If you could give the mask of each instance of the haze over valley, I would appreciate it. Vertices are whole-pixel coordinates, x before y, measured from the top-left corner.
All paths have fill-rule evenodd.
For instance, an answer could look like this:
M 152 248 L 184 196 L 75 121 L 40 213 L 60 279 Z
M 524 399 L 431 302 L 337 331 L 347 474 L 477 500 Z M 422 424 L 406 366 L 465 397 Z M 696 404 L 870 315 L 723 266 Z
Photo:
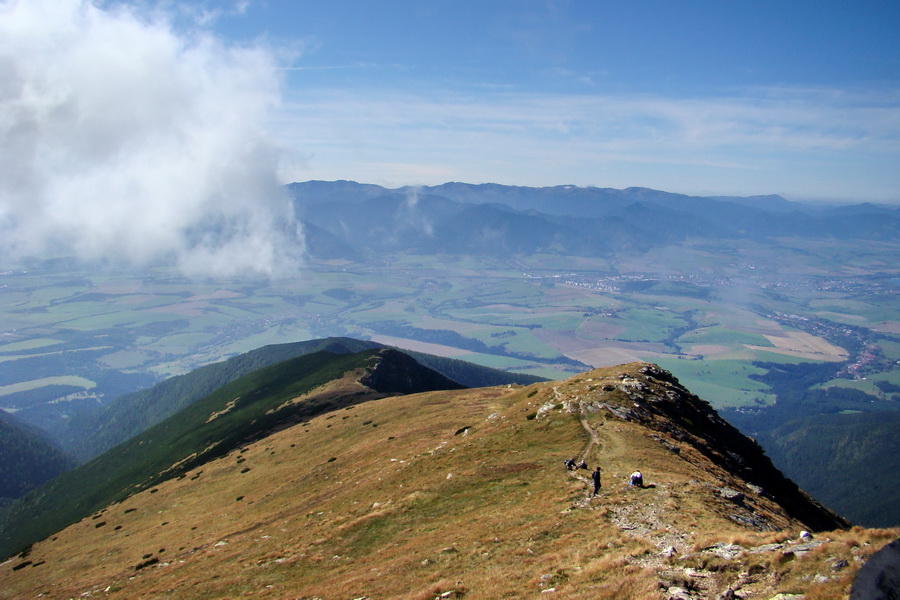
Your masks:
M 392 594 L 373 573 L 422 569 L 442 584 L 427 589 L 404 579 L 405 598 L 488 597 L 501 589 L 450 586 L 453 564 L 428 533 L 407 548 L 418 566 L 371 559 L 434 508 L 453 517 L 452 533 L 477 548 L 463 568 L 482 586 L 492 578 L 477 557 L 536 563 L 503 594 L 561 589 L 563 598 L 600 597 L 619 585 L 685 600 L 742 589 L 744 598 L 819 589 L 819 598 L 841 597 L 860 564 L 900 528 L 900 170 L 899 8 L 799 1 L 789 15 L 774 1 L 747 7 L 704 1 L 688 7 L 539 2 L 400 2 L 382 6 L 351 0 L 326 5 L 273 1 L 150 3 L 121 0 L 0 0 L 0 452 L 0 547 L 19 562 L 3 564 L 22 590 L 39 583 L 63 594 L 130 593 L 85 554 L 77 585 L 60 583 L 61 557 L 89 543 L 124 557 L 117 574 L 162 569 L 166 558 L 104 535 L 81 537 L 117 501 L 166 507 L 180 499 L 292 497 L 293 479 L 268 488 L 254 475 L 249 489 L 231 472 L 243 453 L 279 452 L 264 472 L 283 480 L 285 465 L 299 465 L 320 496 L 299 496 L 289 515 L 254 506 L 228 523 L 245 532 L 272 521 L 292 524 L 341 509 L 358 521 L 327 517 L 337 533 L 281 545 L 264 559 L 249 538 L 233 555 L 243 565 L 303 564 L 284 579 L 313 593 L 317 577 L 341 579 L 327 594 Z M 603 502 L 580 497 L 586 478 L 548 471 L 580 438 L 582 455 L 622 476 L 632 455 L 659 471 L 657 511 L 627 513 L 628 492 L 612 487 Z M 536 530 L 506 521 L 511 546 L 495 553 L 457 531 L 481 496 L 497 499 L 500 488 L 539 495 L 546 518 Z M 343 483 L 359 473 L 339 462 L 343 447 L 384 477 L 384 504 L 366 512 L 327 477 L 329 464 L 279 461 L 297 446 L 331 448 Z M 501 465 L 470 472 L 455 458 L 410 477 L 381 471 L 425 456 L 430 434 L 482 464 L 494 448 Z M 547 515 L 573 512 L 609 527 L 575 572 L 559 566 L 549 555 L 580 561 L 570 540 L 581 539 Z M 211 561 L 192 563 L 190 580 L 216 598 L 282 586 L 250 568 L 231 585 L 211 584 L 200 576 Z M 789 537 L 800 527 L 835 531 L 816 554 Z M 137 539 L 178 544 L 184 562 L 196 551 L 141 520 Z M 326 555 L 361 561 L 372 575 L 355 587 L 350 565 L 323 567 Z M 230 534 L 209 529 L 203 547 L 219 548 Z M 478 514 L 503 529 L 499 504 Z M 444 467 L 478 477 L 448 484 Z M 430 473 L 460 495 L 447 501 Z M 550 536 L 537 556 L 515 554 Z M 635 582 L 641 568 L 655 573 L 648 588 Z M 387 456 L 400 437 L 412 454 Z M 222 487 L 206 487 L 205 468 Z
M 592 368 L 642 360 L 661 364 L 748 433 L 763 440 L 777 463 L 842 510 L 877 525 L 892 525 L 898 517 L 878 502 L 869 510 L 842 504 L 859 479 L 876 476 L 887 486 L 897 485 L 891 460 L 863 460 L 827 475 L 807 467 L 790 472 L 796 449 L 782 448 L 770 433 L 789 422 L 843 413 L 848 427 L 863 413 L 884 414 L 880 427 L 894 426 L 898 406 L 900 339 L 896 302 L 897 208 L 868 205 L 824 208 L 790 203 L 779 198 L 751 199 L 695 198 L 642 189 L 548 188 L 453 185 L 393 190 L 347 182 L 310 182 L 289 186 L 297 219 L 305 230 L 305 267 L 291 279 L 188 279 L 165 265 L 139 272 L 92 267 L 66 260 L 34 261 L 2 275 L 5 310 L 1 405 L 18 419 L 49 432 L 73 452 L 87 422 L 74 417 L 102 411 L 124 393 L 264 345 L 335 336 L 351 337 L 555 380 Z M 821 482 L 855 473 L 839 490 Z M 677 229 L 665 228 L 661 221 L 693 223 Z M 890 458 L 893 440 L 877 451 Z M 556 215 L 539 212 L 541 206 L 552 206 Z

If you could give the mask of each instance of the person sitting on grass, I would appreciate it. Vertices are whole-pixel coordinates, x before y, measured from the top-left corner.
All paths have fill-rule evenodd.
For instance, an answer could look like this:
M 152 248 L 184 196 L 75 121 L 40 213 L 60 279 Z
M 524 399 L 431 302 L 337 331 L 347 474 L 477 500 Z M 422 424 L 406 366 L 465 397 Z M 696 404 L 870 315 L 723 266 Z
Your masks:
M 642 475 L 640 471 L 637 470 L 631 474 L 630 479 L 630 486 L 635 487 L 639 487 L 643 488 L 643 479 Z

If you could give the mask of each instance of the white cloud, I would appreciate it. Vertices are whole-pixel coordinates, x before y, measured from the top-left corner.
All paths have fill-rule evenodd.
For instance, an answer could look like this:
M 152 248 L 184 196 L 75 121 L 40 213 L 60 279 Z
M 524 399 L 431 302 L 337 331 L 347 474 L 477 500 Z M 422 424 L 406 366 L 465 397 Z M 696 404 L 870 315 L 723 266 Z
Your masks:
M 198 28 L 190 33 L 178 32 L 160 12 L 147 16 L 125 6 L 106 10 L 90 2 L 77 0 L 14 0 L 0 3 L 0 159 L 5 174 L 0 179 L 0 231 L 5 252 L 17 255 L 74 254 L 86 260 L 108 260 L 139 265 L 162 260 L 178 265 L 191 275 L 226 276 L 249 272 L 277 275 L 295 268 L 297 230 L 277 175 L 278 156 L 264 129 L 269 115 L 280 101 L 279 72 L 272 53 L 263 48 L 231 47 Z

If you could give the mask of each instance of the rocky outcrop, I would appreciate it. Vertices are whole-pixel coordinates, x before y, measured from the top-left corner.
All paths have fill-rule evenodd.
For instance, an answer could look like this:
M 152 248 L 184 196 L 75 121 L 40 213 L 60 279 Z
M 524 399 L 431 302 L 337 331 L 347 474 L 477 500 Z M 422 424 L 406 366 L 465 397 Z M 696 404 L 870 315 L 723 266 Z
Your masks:
M 570 411 L 581 410 L 589 412 L 606 411 L 617 419 L 637 423 L 653 431 L 652 437 L 671 452 L 680 454 L 682 445 L 689 445 L 732 476 L 752 495 L 764 496 L 777 502 L 789 516 L 803 523 L 815 532 L 850 527 L 849 522 L 813 499 L 779 471 L 756 442 L 725 421 L 709 404 L 682 386 L 673 374 L 652 363 L 634 363 L 621 366 L 615 375 L 599 377 L 593 371 L 578 377 L 578 381 L 590 383 L 571 396 L 577 400 L 577 406 L 570 404 Z M 717 495 L 734 509 L 731 513 L 732 518 L 752 528 L 767 529 L 766 523 L 745 507 L 748 496 L 743 492 L 726 485 L 717 490 Z

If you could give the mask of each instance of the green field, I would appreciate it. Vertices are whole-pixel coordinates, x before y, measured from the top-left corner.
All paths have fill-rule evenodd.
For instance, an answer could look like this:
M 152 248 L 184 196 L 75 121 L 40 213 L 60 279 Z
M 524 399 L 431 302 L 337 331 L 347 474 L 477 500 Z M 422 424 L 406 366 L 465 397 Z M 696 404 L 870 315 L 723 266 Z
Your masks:
M 719 326 L 697 328 L 679 337 L 678 342 L 682 344 L 706 344 L 724 345 L 734 348 L 744 345 L 767 346 L 772 346 L 771 342 L 761 334 L 743 331 L 737 331 Z
M 53 339 L 46 339 L 37 338 L 20 342 L 5 344 L 0 347 L 0 353 L 6 354 L 16 352 L 21 352 L 43 348 L 63 343 L 61 340 Z
M 96 383 L 87 379 L 76 376 L 54 376 L 8 385 L 0 386 L 0 396 L 5 396 L 10 394 L 23 392 L 47 386 L 66 386 L 79 387 L 85 389 L 91 389 L 95 387 Z
M 616 336 L 616 339 L 627 341 L 652 342 L 662 342 L 668 339 L 676 329 L 685 325 L 685 321 L 676 313 L 666 309 L 639 307 L 619 313 L 618 318 L 625 323 L 626 330 Z
M 586 368 L 636 360 L 659 362 L 715 406 L 768 405 L 773 399 L 769 390 L 748 376 L 758 371 L 753 362 L 793 363 L 820 360 L 818 341 L 875 357 L 860 366 L 858 379 L 844 377 L 831 384 L 872 391 L 876 381 L 896 382 L 900 377 L 900 331 L 900 309 L 885 274 L 895 269 L 896 247 L 890 244 L 836 245 L 793 240 L 790 246 L 770 246 L 745 241 L 685 244 L 612 260 L 542 255 L 508 260 L 468 257 L 393 255 L 365 265 L 313 264 L 294 281 L 190 281 L 162 268 L 139 274 L 111 274 L 32 268 L 0 275 L 0 328 L 6 333 L 0 348 L 0 386 L 12 386 L 72 375 L 99 382 L 89 393 L 104 394 L 114 370 L 157 378 L 181 373 L 263 345 L 338 335 L 359 337 L 388 336 L 412 350 L 427 343 L 434 353 L 463 356 L 480 364 L 561 379 Z M 799 331 L 808 338 L 790 338 Z
M 759 375 L 765 371 L 744 361 L 728 360 L 694 360 L 660 359 L 656 361 L 659 365 L 676 374 L 682 384 L 699 396 L 717 407 L 730 406 L 760 406 L 774 403 L 774 397 L 766 385 L 749 378 L 753 374 Z

